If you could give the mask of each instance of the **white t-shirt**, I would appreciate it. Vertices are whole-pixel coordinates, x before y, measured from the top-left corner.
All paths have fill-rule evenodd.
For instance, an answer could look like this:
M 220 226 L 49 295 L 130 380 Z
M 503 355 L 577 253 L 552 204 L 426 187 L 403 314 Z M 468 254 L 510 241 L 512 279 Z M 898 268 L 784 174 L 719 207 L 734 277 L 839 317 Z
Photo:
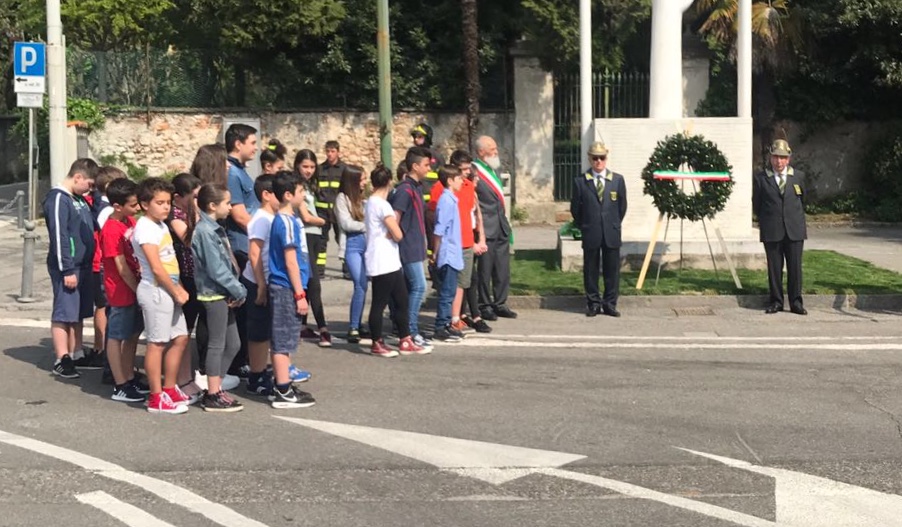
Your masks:
M 160 259 L 166 273 L 175 280 L 179 279 L 180 271 L 172 238 L 168 227 L 162 222 L 158 223 L 146 217 L 142 217 L 137 221 L 132 240 L 135 256 L 140 264 L 142 281 L 151 285 L 157 285 L 155 277 L 142 247 L 143 244 L 158 245 Z
M 365 209 L 366 236 L 367 242 L 365 256 L 366 275 L 370 277 L 393 273 L 402 267 L 397 243 L 388 237 L 388 230 L 384 222 L 384 218 L 395 215 L 393 208 L 385 199 L 377 196 L 371 196 L 367 201 Z
M 265 278 L 268 282 L 269 274 L 269 264 L 268 266 L 271 227 L 275 216 L 271 213 L 261 208 L 254 213 L 247 227 L 247 231 L 249 242 L 253 240 L 263 240 L 263 246 L 261 254 L 262 266 Z M 252 283 L 257 284 L 250 260 L 249 259 L 243 271 L 243 277 Z

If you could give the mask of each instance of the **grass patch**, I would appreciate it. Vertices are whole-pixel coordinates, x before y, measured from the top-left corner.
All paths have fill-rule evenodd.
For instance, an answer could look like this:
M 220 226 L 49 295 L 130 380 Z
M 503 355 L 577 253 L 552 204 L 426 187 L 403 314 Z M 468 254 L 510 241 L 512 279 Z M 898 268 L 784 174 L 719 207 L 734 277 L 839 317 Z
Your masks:
M 902 275 L 876 266 L 868 262 L 831 251 L 809 250 L 803 254 L 803 294 L 902 294 Z M 725 295 L 741 294 L 756 295 L 768 293 L 766 270 L 737 269 L 743 286 L 743 290 L 736 289 L 728 269 L 720 269 L 716 276 L 713 270 L 684 269 L 681 273 L 675 270 L 662 270 L 658 286 L 654 286 L 656 266 L 652 265 L 646 278 L 645 284 L 641 292 L 635 289 L 639 271 L 621 272 L 621 295 Z M 536 250 L 532 251 L 518 251 L 511 263 L 511 295 L 583 295 L 582 273 L 561 272 L 557 254 L 555 250 Z

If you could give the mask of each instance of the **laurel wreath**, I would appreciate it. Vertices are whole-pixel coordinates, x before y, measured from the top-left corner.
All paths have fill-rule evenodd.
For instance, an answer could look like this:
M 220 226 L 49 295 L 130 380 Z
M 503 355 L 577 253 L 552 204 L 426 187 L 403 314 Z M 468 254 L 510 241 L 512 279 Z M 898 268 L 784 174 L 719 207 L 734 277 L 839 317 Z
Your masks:
M 694 221 L 712 217 L 724 209 L 731 194 L 734 182 L 731 167 L 723 154 L 714 143 L 699 135 L 678 134 L 667 137 L 658 143 L 642 173 L 644 184 L 643 193 L 652 197 L 654 203 L 658 210 L 670 218 L 677 218 Z M 705 181 L 693 182 L 658 179 L 654 179 L 654 173 L 660 171 L 680 171 L 682 167 L 686 167 L 695 172 L 721 172 L 730 174 L 730 181 Z M 682 189 L 684 185 L 694 184 L 698 188 L 694 194 L 686 194 Z

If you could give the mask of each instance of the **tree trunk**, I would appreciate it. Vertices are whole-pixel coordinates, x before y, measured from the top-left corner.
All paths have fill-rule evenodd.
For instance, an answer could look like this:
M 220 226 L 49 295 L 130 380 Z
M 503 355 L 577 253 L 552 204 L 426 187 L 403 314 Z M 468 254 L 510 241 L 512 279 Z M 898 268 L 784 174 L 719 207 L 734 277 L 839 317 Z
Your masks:
M 479 73 L 478 38 L 477 7 L 476 0 L 461 0 L 463 39 L 463 61 L 465 81 L 465 92 L 468 139 L 470 152 L 475 153 L 475 143 L 477 138 L 479 119 L 479 103 L 481 92 Z

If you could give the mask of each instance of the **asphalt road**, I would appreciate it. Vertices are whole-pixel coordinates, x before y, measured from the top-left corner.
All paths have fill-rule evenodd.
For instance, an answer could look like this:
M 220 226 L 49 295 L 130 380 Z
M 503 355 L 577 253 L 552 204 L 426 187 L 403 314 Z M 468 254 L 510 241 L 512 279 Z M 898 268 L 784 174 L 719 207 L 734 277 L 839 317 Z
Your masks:
M 140 408 L 110 401 L 96 371 L 77 381 L 59 381 L 49 375 L 48 330 L 13 319 L 0 320 L 0 526 L 298 526 L 546 526 L 902 525 L 902 424 L 902 345 L 896 313 L 820 310 L 805 318 L 735 308 L 705 316 L 678 316 L 671 310 L 647 309 L 625 313 L 622 319 L 543 311 L 523 312 L 518 320 L 498 322 L 491 338 L 469 338 L 462 344 L 440 346 L 432 356 L 384 360 L 357 353 L 341 343 L 326 351 L 305 343 L 295 361 L 315 373 L 305 388 L 319 400 L 312 409 L 275 411 L 262 401 L 242 396 L 246 411 L 230 415 L 205 414 L 195 407 L 184 416 L 151 416 Z M 724 457 L 717 461 L 682 449 Z M 494 444 L 546 451 L 507 450 Z M 395 431 L 429 434 L 404 437 Z

